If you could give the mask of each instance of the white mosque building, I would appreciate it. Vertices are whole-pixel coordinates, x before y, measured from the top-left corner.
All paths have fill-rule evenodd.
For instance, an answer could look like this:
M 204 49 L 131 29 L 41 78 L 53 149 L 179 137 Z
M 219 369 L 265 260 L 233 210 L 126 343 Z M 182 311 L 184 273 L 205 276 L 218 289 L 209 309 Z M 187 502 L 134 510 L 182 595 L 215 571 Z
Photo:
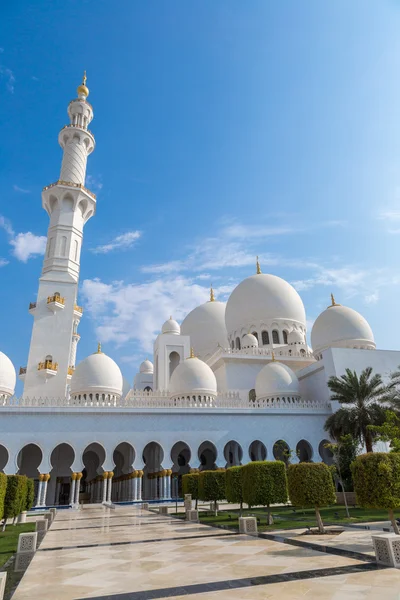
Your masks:
M 95 149 L 95 139 L 88 127 L 94 116 L 85 79 L 78 89 L 78 97 L 68 104 L 70 123 L 61 129 L 58 140 L 64 152 L 59 180 L 43 188 L 42 205 L 50 217 L 46 249 L 36 302 L 29 305 L 33 323 L 27 366 L 19 370 L 24 386 L 22 397 L 14 397 L 16 371 L 8 357 L 0 351 L 0 470 L 8 474 L 23 473 L 37 481 L 36 505 L 73 505 L 80 502 L 163 500 L 179 495 L 180 476 L 192 469 L 210 469 L 242 464 L 253 460 L 281 458 L 285 449 L 292 451 L 291 461 L 329 461 L 324 424 L 332 409 L 327 381 L 331 375 L 341 376 L 347 366 L 358 371 L 369 366 L 386 377 L 400 364 L 400 352 L 377 350 L 369 323 L 357 311 L 333 302 L 314 322 L 311 334 L 312 349 L 306 344 L 306 317 L 303 303 L 295 288 L 279 277 L 261 272 L 260 266 L 234 289 L 226 304 L 215 299 L 212 289 L 209 301 L 193 309 L 180 324 L 171 318 L 164 323 L 154 343 L 154 361 L 144 360 L 131 385 L 126 385 L 117 363 L 99 349 L 76 365 L 79 325 L 83 312 L 77 297 L 84 224 L 96 213 L 96 196 L 85 187 L 87 157 Z

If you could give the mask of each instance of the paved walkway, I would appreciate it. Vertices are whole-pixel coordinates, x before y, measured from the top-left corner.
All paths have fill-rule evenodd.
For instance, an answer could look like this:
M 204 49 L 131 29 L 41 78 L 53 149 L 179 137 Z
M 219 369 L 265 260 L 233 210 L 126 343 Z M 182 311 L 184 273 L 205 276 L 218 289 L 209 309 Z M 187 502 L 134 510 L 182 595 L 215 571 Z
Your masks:
M 369 559 L 361 560 L 292 546 L 274 541 L 231 533 L 201 525 L 192 524 L 131 507 L 114 509 L 90 508 L 79 511 L 60 511 L 14 595 L 13 600 L 148 600 L 159 598 L 222 600 L 269 599 L 294 600 L 400 600 L 400 571 L 393 569 L 377 569 Z

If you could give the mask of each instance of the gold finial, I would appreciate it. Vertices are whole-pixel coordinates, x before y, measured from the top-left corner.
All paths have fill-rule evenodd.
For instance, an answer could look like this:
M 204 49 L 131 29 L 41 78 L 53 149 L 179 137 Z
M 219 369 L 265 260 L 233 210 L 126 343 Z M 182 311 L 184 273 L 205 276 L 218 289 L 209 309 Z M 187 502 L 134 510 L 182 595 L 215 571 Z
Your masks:
M 262 272 L 260 267 L 259 258 L 257 255 L 256 264 L 256 272 L 257 274 L 261 274 Z
M 212 285 L 210 287 L 210 301 L 213 302 L 215 301 L 215 297 L 214 292 Z
M 192 346 L 191 348 L 190 353 L 190 358 L 195 358 L 194 350 Z
M 89 94 L 89 90 L 87 86 L 86 85 L 87 78 L 86 73 L 86 69 L 84 72 L 82 83 L 77 89 L 78 96 L 83 96 L 86 98 Z
M 173 320 L 173 318 L 171 314 L 169 319 L 172 320 Z
M 341 306 L 340 304 L 336 303 L 333 293 L 331 293 L 331 304 L 328 308 L 336 306 Z
M 276 362 L 275 355 L 274 351 L 273 353 L 272 351 L 272 362 Z
M 98 354 L 102 353 L 101 346 L 101 342 L 98 342 L 97 352 Z

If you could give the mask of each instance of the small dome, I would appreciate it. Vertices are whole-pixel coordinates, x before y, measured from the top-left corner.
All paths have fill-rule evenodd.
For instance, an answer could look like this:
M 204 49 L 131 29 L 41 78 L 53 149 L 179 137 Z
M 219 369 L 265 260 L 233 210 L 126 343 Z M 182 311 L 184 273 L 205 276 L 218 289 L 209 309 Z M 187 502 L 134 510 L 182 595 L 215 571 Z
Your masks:
M 140 368 L 140 373 L 147 373 L 152 374 L 154 371 L 153 363 L 150 360 L 146 359 L 141 363 Z
M 92 393 L 108 394 L 121 396 L 123 388 L 123 380 L 121 372 L 117 364 L 108 356 L 100 351 L 87 357 L 77 365 L 71 379 L 71 394 Z
M 178 365 L 173 372 L 170 381 L 169 388 L 170 396 L 174 397 L 194 394 L 196 395 L 217 396 L 217 385 L 216 378 L 211 368 L 204 362 L 198 358 L 192 357 L 185 360 Z
M 258 341 L 256 337 L 252 334 L 245 334 L 242 339 L 241 346 L 243 349 L 250 348 L 258 348 Z
M 314 323 L 311 334 L 311 343 L 314 353 L 319 352 L 330 347 L 335 347 L 350 348 L 355 347 L 367 349 L 376 349 L 373 333 L 368 323 L 364 317 L 356 311 L 348 307 L 336 304 L 333 299 L 333 304 L 320 314 Z
M 167 334 L 180 335 L 180 328 L 179 324 L 171 317 L 163 324 L 162 329 L 162 334 Z
M 300 331 L 295 329 L 288 333 L 288 344 L 305 344 L 304 334 Z
M 190 337 L 190 342 L 195 352 L 200 358 L 204 358 L 210 355 L 217 350 L 218 346 L 225 348 L 229 347 L 225 323 L 225 303 L 213 300 L 198 306 L 189 313 L 182 322 L 181 329 L 181 333 Z
M 16 372 L 12 362 L 4 353 L 0 352 L 0 396 L 2 395 L 13 396 L 16 383 Z
M 304 305 L 297 291 L 286 281 L 276 276 L 269 274 L 258 273 L 243 280 L 232 292 L 227 302 L 225 319 L 227 332 L 229 336 L 239 335 L 243 329 L 249 331 L 253 327 L 258 327 L 271 324 L 275 321 L 283 321 L 287 324 L 295 323 L 304 327 L 306 321 Z
M 299 382 L 297 376 L 290 368 L 282 363 L 276 361 L 272 361 L 265 366 L 264 366 L 257 376 L 255 387 L 257 399 L 281 397 L 300 397 Z

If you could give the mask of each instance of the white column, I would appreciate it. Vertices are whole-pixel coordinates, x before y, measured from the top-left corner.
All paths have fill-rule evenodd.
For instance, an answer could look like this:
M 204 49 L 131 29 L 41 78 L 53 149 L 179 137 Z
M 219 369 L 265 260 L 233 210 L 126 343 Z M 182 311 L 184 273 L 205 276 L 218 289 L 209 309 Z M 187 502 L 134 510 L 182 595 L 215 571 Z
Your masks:
M 42 481 L 43 476 L 41 473 L 39 476 L 39 482 L 37 494 L 36 502 L 35 506 L 38 507 L 41 505 L 42 490 L 43 484 L 43 479 Z
M 50 479 L 50 475 L 45 473 L 44 478 L 42 490 L 42 494 L 40 506 L 45 506 L 46 504 L 46 500 L 47 490 L 48 480 Z
M 166 496 L 167 478 L 165 474 L 161 479 L 161 499 L 166 499 Z
M 171 483 L 172 471 L 170 470 L 168 471 L 167 482 L 167 492 L 166 494 L 168 499 L 172 498 L 171 497 Z
M 137 497 L 138 483 L 138 477 L 136 477 L 132 479 L 133 485 L 133 501 L 137 501 Z
M 75 501 L 74 499 L 75 504 L 79 504 L 79 500 L 80 484 L 80 480 L 82 477 L 82 473 L 77 473 L 75 491 Z
M 108 472 L 104 472 L 103 475 L 103 483 L 102 498 L 102 502 L 106 502 L 107 500 L 107 496 L 108 478 Z
M 112 471 L 108 473 L 108 488 L 107 501 L 110 502 L 111 502 L 112 483 L 113 473 Z
M 71 480 L 72 478 L 70 490 L 69 504 L 73 505 L 75 500 L 75 496 L 76 478 L 76 473 L 72 473 Z
M 143 475 L 141 475 L 141 476 L 137 478 L 137 500 L 140 501 L 142 500 L 142 487 Z

